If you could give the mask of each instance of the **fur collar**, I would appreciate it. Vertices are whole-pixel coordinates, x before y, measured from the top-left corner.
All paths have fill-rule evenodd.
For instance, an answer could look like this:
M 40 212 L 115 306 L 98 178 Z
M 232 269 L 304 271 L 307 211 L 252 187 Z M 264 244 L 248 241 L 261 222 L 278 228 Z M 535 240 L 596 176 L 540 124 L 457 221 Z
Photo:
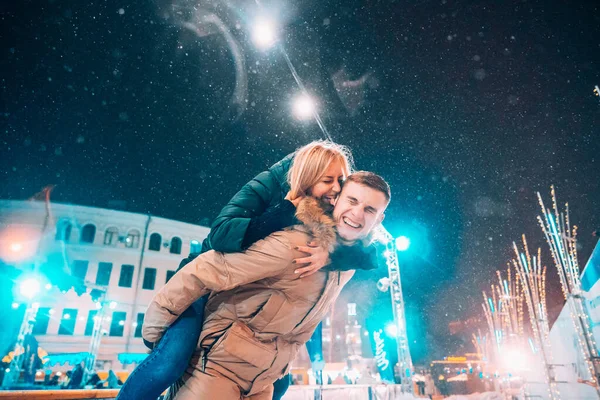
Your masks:
M 336 232 L 336 224 L 332 216 L 333 208 L 331 205 L 321 202 L 312 197 L 304 197 L 297 206 L 296 218 L 303 224 L 305 228 L 321 246 L 331 253 L 334 249 L 337 243 Z

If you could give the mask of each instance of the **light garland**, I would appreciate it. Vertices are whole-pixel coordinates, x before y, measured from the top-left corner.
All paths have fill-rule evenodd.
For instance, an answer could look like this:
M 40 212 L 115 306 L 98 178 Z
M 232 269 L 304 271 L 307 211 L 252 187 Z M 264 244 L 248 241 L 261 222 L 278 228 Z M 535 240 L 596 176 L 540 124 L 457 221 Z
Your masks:
M 551 400 L 560 398 L 560 393 L 556 383 L 549 334 L 549 327 L 546 303 L 546 268 L 541 266 L 541 249 L 538 249 L 537 255 L 532 257 L 530 253 L 525 235 L 522 235 L 523 247 L 524 252 L 520 252 L 515 242 L 512 243 L 516 258 L 511 261 L 514 267 L 521 280 L 530 319 L 531 326 L 536 347 L 540 351 L 544 367 L 545 379 L 548 386 L 548 395 Z
M 571 227 L 568 202 L 565 206 L 565 213 L 559 212 L 554 185 L 551 185 L 552 210 L 546 208 L 539 192 L 537 194 L 543 217 L 538 215 L 537 219 L 551 251 L 552 257 L 558 273 L 563 295 L 569 308 L 570 314 L 577 336 L 578 344 L 588 368 L 591 383 L 595 386 L 597 393 L 600 397 L 600 388 L 598 382 L 598 377 L 600 373 L 598 366 L 593 362 L 596 345 L 588 316 L 584 308 L 580 276 L 580 269 L 577 254 L 577 226 Z

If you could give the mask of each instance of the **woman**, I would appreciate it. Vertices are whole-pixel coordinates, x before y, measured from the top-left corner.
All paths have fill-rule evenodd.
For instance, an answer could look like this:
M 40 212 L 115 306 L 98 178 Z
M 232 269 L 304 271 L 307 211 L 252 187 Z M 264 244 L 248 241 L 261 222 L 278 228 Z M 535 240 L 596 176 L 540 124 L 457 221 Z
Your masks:
M 304 146 L 246 184 L 223 209 L 214 222 L 210 233 L 203 243 L 202 252 L 212 249 L 223 252 L 240 252 L 272 233 L 296 224 L 295 207 L 303 196 L 311 196 L 333 204 L 338 196 L 344 179 L 350 172 L 350 154 L 346 148 L 331 142 L 317 141 Z M 203 313 L 206 299 L 202 298 L 194 305 L 194 309 L 188 309 L 169 329 L 147 358 L 132 373 L 119 394 L 118 399 L 155 399 L 170 385 L 182 376 L 196 347 L 202 327 Z M 300 267 L 296 272 L 302 277 L 315 272 L 327 264 L 330 256 L 326 250 L 310 245 L 299 249 L 308 253 L 307 257 L 295 260 Z M 364 253 L 363 249 L 357 249 L 357 254 L 349 255 L 346 251 L 342 257 L 372 265 L 372 254 Z M 282 379 L 276 386 L 274 398 L 280 398 L 287 389 L 290 380 Z M 182 261 L 180 268 L 198 255 L 194 254 Z M 334 259 L 339 256 L 334 251 L 330 257 Z

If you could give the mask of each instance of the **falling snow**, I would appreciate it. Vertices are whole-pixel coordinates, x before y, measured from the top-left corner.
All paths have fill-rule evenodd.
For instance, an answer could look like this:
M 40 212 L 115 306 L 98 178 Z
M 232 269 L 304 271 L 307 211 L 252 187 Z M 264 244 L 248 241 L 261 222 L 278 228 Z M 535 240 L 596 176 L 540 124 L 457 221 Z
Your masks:
M 591 90 L 600 83 L 599 11 L 594 2 L 584 2 L 577 7 L 561 3 L 496 2 L 493 8 L 483 3 L 429 1 L 421 2 L 295 2 L 282 12 L 278 24 L 281 43 L 300 78 L 318 102 L 316 107 L 333 139 L 352 148 L 357 168 L 376 171 L 389 180 L 394 195 L 384 223 L 393 234 L 411 230 L 420 252 L 406 261 L 402 271 L 409 318 L 409 336 L 426 337 L 412 350 L 416 361 L 463 349 L 465 344 L 448 334 L 448 322 L 477 314 L 481 290 L 505 262 L 510 244 L 522 233 L 537 236 L 535 192 L 554 183 L 572 206 L 572 218 L 580 226 L 582 262 L 593 246 L 592 231 L 600 227 L 598 177 L 600 146 L 600 103 Z M 301 92 L 279 47 L 257 50 L 248 25 L 255 2 L 241 2 L 236 12 L 219 0 L 210 0 L 195 8 L 182 0 L 111 5 L 107 2 L 49 2 L 36 9 L 11 1 L 0 17 L 5 28 L 2 73 L 3 100 L 0 168 L 3 198 L 26 199 L 48 184 L 57 184 L 54 200 L 102 207 L 115 200 L 126 200 L 131 210 L 196 223 L 210 221 L 245 182 L 301 145 L 324 136 L 316 123 L 292 117 L 293 99 Z M 366 303 L 373 276 L 362 276 L 354 290 Z M 559 295 L 556 281 L 548 285 Z

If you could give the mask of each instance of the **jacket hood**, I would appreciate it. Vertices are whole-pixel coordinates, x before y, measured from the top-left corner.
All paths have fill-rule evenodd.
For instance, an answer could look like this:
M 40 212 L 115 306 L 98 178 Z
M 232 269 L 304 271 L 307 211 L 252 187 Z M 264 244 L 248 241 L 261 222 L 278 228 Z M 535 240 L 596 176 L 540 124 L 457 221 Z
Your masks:
M 283 197 L 290 189 L 289 185 L 287 181 L 287 176 L 293 160 L 295 153 L 291 153 L 281 160 L 269 168 L 269 170 L 282 189 Z
M 332 216 L 333 207 L 327 203 L 321 202 L 312 197 L 304 197 L 298 205 L 296 213 L 296 218 L 303 224 L 305 229 L 311 234 L 320 245 L 331 253 L 334 249 L 337 243 L 336 236 L 336 224 Z

